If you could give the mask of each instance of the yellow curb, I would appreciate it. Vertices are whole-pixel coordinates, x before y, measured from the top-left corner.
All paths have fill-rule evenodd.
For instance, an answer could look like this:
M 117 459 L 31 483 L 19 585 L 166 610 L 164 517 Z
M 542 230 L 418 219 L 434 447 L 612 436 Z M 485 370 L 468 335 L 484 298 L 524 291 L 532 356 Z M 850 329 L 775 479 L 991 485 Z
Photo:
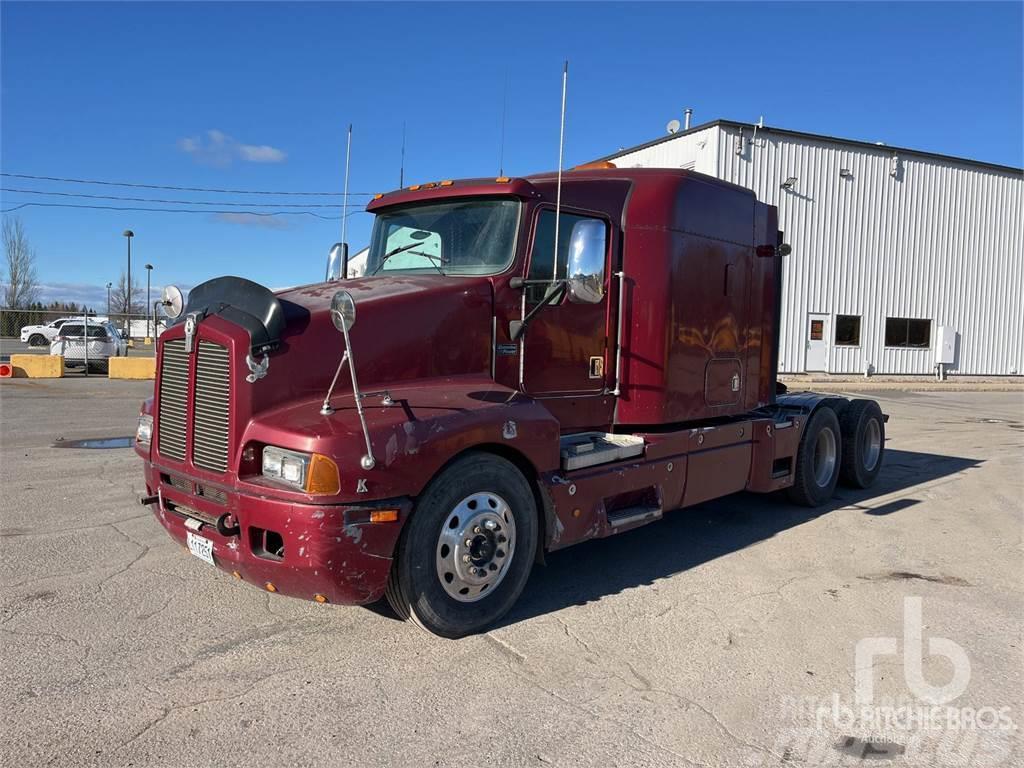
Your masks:
M 14 354 L 10 355 L 10 363 L 13 369 L 13 376 L 20 378 L 59 378 L 63 377 L 64 362 L 63 357 L 59 355 Z
M 155 379 L 155 357 L 113 357 L 108 359 L 108 376 L 112 379 Z

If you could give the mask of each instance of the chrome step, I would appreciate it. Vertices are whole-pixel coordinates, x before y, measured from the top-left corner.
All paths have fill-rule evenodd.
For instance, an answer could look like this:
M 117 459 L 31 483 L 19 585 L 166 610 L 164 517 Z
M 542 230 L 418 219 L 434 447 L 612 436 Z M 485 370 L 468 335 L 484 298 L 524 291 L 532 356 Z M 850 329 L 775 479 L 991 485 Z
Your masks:
M 610 513 L 607 516 L 609 524 L 613 529 L 627 525 L 644 522 L 649 522 L 658 519 L 662 517 L 662 508 L 655 506 L 637 506 L 620 509 Z
M 570 471 L 612 462 L 643 455 L 645 443 L 643 438 L 630 435 L 607 433 L 590 432 L 563 436 L 561 440 L 560 452 L 562 469 Z

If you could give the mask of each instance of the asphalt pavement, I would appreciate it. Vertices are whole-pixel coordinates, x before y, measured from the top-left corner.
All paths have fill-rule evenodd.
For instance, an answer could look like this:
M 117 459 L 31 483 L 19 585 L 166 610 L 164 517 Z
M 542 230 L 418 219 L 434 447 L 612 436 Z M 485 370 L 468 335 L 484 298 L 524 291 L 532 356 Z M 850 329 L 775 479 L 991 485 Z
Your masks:
M 775 766 L 819 765 L 970 766 L 1024 764 L 1019 732 L 1022 711 L 1022 499 L 1024 495 L 1024 400 L 1019 393 L 878 393 L 889 417 L 886 462 L 876 490 L 842 492 L 823 509 L 806 510 L 776 498 L 742 494 L 674 513 L 654 525 L 551 555 L 534 573 L 514 613 L 486 634 L 455 641 L 438 639 L 395 619 L 386 608 L 318 605 L 266 593 L 213 569 L 172 542 L 137 498 L 143 490 L 140 462 L 130 448 L 99 450 L 50 447 L 73 439 L 128 436 L 152 383 L 90 379 L 0 382 L 0 537 L 1 763 L 8 766 Z M 965 662 L 968 683 L 946 704 L 939 729 L 871 720 L 884 705 L 922 707 L 930 694 L 962 682 Z M 870 711 L 851 709 L 866 692 L 854 658 L 867 650 Z

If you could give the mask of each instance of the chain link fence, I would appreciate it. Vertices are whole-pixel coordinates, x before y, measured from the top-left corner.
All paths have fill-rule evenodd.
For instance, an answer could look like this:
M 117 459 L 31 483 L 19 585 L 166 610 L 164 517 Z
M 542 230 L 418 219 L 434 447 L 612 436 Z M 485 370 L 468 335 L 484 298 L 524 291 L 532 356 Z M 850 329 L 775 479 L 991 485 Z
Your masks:
M 0 339 L 22 341 L 32 346 L 46 346 L 55 339 L 64 323 L 72 321 L 83 322 L 85 317 L 81 312 L 65 310 L 49 310 L 0 308 Z M 90 324 L 108 322 L 118 329 L 122 336 L 135 342 L 144 342 L 157 336 L 165 329 L 167 321 L 163 316 L 155 319 L 143 313 L 112 313 L 108 314 L 92 313 L 88 316 Z

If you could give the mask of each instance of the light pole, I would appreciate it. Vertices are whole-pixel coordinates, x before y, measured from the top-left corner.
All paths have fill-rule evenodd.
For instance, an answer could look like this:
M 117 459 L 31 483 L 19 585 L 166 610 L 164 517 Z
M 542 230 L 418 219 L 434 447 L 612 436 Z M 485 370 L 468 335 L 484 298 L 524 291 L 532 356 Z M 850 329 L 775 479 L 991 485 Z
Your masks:
M 147 310 L 147 327 L 146 332 L 147 344 L 152 337 L 150 335 L 150 316 L 151 294 L 151 273 L 153 268 L 152 264 L 148 263 L 144 265 L 147 272 L 147 302 L 146 306 Z
M 111 312 L 111 292 L 112 282 L 108 282 L 106 285 L 107 291 L 107 313 L 108 319 Z
M 131 241 L 135 233 L 131 230 L 125 230 L 122 235 L 127 238 L 128 247 L 127 252 L 127 282 L 125 294 L 125 322 L 126 334 L 129 339 L 131 338 L 130 323 L 130 315 L 132 293 L 131 270 Z

